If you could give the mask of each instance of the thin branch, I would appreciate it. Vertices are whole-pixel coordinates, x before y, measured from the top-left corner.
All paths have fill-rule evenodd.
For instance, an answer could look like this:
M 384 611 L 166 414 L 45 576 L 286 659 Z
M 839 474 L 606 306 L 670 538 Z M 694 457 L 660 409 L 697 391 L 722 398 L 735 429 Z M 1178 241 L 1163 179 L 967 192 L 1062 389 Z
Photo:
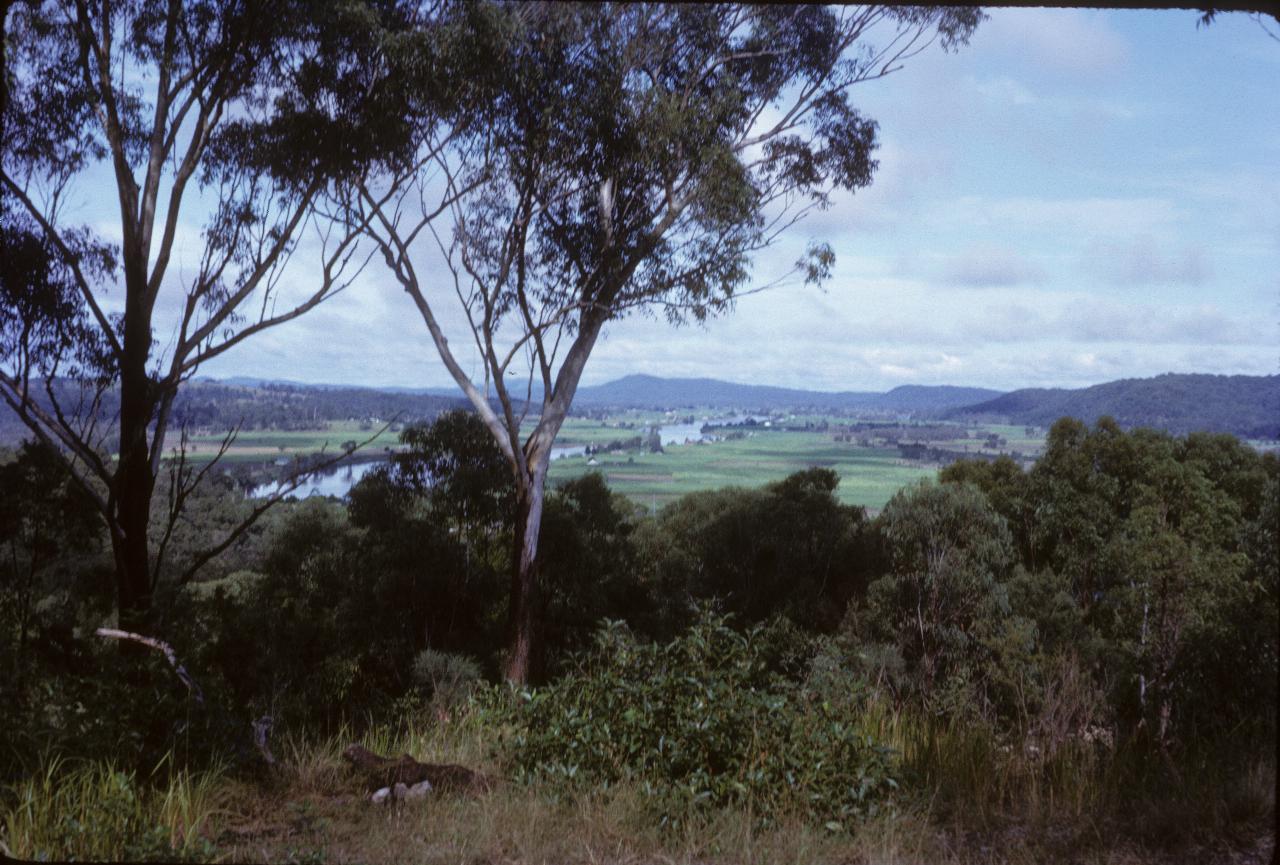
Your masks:
M 202 692 L 198 685 L 187 672 L 185 668 L 178 660 L 175 652 L 169 644 L 158 639 L 122 630 L 102 627 L 95 630 L 95 634 L 106 638 L 136 642 L 163 653 L 178 677 L 192 694 L 198 703 L 203 704 L 204 700 Z

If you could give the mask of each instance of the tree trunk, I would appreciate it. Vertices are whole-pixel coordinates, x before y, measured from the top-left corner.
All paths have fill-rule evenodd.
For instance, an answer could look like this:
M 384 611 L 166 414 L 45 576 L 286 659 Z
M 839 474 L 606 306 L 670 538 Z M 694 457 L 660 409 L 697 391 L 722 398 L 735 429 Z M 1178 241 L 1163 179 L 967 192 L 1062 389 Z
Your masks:
M 152 600 L 148 531 L 154 479 L 151 469 L 148 429 L 155 406 L 152 384 L 146 370 L 151 338 L 146 311 L 140 308 L 145 302 L 142 291 L 131 288 L 128 293 L 123 357 L 120 372 L 119 461 L 112 483 L 110 526 L 117 581 L 119 626 L 124 630 L 149 634 Z
M 541 457 L 535 460 L 532 473 L 518 492 L 515 534 L 515 545 L 509 607 L 509 640 L 506 679 L 513 684 L 524 685 L 528 683 L 534 660 L 538 581 L 538 547 L 543 507 L 546 472 L 548 459 Z

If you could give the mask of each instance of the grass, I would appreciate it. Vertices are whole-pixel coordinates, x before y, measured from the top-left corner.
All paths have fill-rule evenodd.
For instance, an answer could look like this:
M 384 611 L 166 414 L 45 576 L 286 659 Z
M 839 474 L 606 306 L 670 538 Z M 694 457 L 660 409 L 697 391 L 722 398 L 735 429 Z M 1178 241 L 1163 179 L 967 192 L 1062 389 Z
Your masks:
M 664 453 L 596 454 L 594 467 L 584 455 L 553 460 L 549 476 L 553 483 L 577 478 L 591 471 L 601 471 L 613 489 L 654 510 L 690 492 L 733 486 L 757 487 L 781 479 L 797 471 L 816 466 L 835 469 L 842 477 L 836 496 L 844 503 L 880 510 L 900 488 L 923 477 L 935 477 L 937 465 L 902 459 L 898 447 L 834 441 L 833 432 L 793 431 L 757 428 L 744 438 L 699 445 L 667 445 Z M 674 421 L 657 412 L 626 412 L 605 419 L 569 418 L 556 441 L 561 443 L 602 445 L 644 434 L 649 424 Z M 957 440 L 937 443 L 942 449 L 986 454 L 982 439 L 991 432 L 1007 440 L 1001 449 L 1018 451 L 1026 457 L 1043 449 L 1043 431 L 1028 432 L 1024 426 L 984 425 L 972 429 L 956 424 Z M 794 415 L 779 423 L 790 425 L 814 423 L 848 424 L 855 419 L 815 415 Z M 675 413 L 675 422 L 691 413 Z M 705 413 L 691 412 L 701 421 Z
M 16 787 L 1 824 L 5 854 L 20 859 L 90 861 L 160 859 L 168 862 L 177 857 L 208 858 L 213 850 L 207 835 L 219 812 L 224 793 L 222 772 L 217 766 L 203 773 L 171 772 L 162 784 L 153 787 L 108 762 L 71 763 L 54 757 L 46 761 L 43 769 Z
M 363 442 L 377 431 L 379 427 L 364 428 L 364 424 L 353 421 L 329 421 L 325 429 L 303 430 L 246 430 L 239 434 L 222 459 L 228 462 L 255 462 L 318 452 L 322 450 L 330 454 L 339 453 L 342 443 L 349 441 Z M 186 459 L 194 463 L 207 462 L 217 454 L 223 439 L 222 434 L 192 435 Z M 398 434 L 387 429 L 379 434 L 375 440 L 365 447 L 364 452 L 375 452 L 398 445 Z
M 670 831 L 658 827 L 638 790 L 624 785 L 567 797 L 506 782 L 482 797 L 443 797 L 381 808 L 355 797 L 341 767 L 340 751 L 350 739 L 346 733 L 318 743 L 294 742 L 289 753 L 297 769 L 275 790 L 250 794 L 240 828 L 224 831 L 218 852 L 229 861 L 415 862 L 536 863 L 748 863 L 797 862 L 946 863 L 1070 861 L 1114 865 L 1172 861 L 1264 862 L 1273 838 L 1266 833 L 1274 813 L 1274 761 L 1261 757 L 1247 773 L 1197 773 L 1180 792 L 1135 784 L 1130 768 L 1110 763 L 1105 753 L 1068 748 L 1047 764 L 1028 756 L 1023 748 L 1006 748 L 982 728 L 947 725 L 873 704 L 860 721 L 868 732 L 900 750 L 908 780 L 894 811 L 861 824 L 854 833 L 833 832 L 782 814 L 768 829 L 747 809 L 712 811 Z M 410 753 L 425 761 L 459 762 L 500 776 L 491 746 L 498 731 L 465 713 L 447 724 L 375 729 L 359 740 L 379 753 Z
M 728 486 L 760 486 L 813 466 L 833 468 L 842 478 L 836 494 L 843 503 L 880 509 L 898 489 L 920 478 L 935 476 L 937 467 L 902 460 L 896 448 L 863 447 L 858 444 L 835 442 L 825 433 L 762 431 L 746 438 L 701 445 L 670 445 L 661 454 L 596 455 L 597 466 L 589 466 L 586 457 L 569 457 L 553 461 L 549 476 L 552 483 L 580 477 L 590 471 L 601 471 L 612 488 L 653 509 L 691 492 Z
M 171 773 L 153 787 L 104 763 L 69 764 L 51 760 L 39 774 L 19 785 L 0 816 L 6 854 L 22 858 L 89 859 L 197 859 L 227 862 L 611 863 L 892 863 L 1067 862 L 1127 865 L 1161 862 L 1265 863 L 1274 843 L 1275 759 L 1264 750 L 1242 764 L 1208 758 L 1186 764 L 1180 789 L 1127 755 L 1068 747 L 1046 762 L 974 725 L 950 725 L 873 702 L 857 720 L 866 732 L 900 751 L 904 783 L 893 810 L 860 824 L 853 833 L 836 832 L 781 814 L 766 828 L 750 809 L 710 811 L 669 830 L 658 826 L 639 790 L 623 785 L 566 796 L 501 780 L 503 765 L 494 751 L 502 731 L 486 716 L 464 709 L 443 722 L 427 717 L 319 738 L 285 735 L 274 747 L 283 767 L 271 780 L 235 777 L 224 771 Z M 477 796 L 438 796 L 389 806 L 372 804 L 341 761 L 341 750 L 354 740 L 382 754 L 409 753 L 423 761 L 460 763 L 500 778 L 492 792 Z

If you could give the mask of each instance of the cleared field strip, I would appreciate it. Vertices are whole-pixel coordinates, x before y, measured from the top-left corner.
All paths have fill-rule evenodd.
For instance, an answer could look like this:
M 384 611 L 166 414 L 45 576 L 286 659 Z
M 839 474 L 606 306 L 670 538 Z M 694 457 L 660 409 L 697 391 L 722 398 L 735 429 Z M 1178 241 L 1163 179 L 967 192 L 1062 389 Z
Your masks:
M 585 455 L 554 459 L 549 473 L 552 485 L 595 471 L 603 473 L 611 487 L 652 509 L 692 492 L 729 486 L 759 487 L 810 467 L 832 468 L 842 479 L 836 495 L 844 502 L 878 510 L 903 486 L 924 477 L 935 477 L 936 465 L 906 460 L 896 446 L 834 441 L 830 431 L 747 428 L 742 437 L 703 444 L 667 445 L 663 453 L 629 452 L 596 454 L 594 467 Z M 363 442 L 375 432 L 359 422 L 331 422 L 327 429 L 294 431 L 256 430 L 242 432 L 223 458 L 231 462 L 264 462 L 320 452 L 336 455 L 347 441 Z M 558 446 L 606 445 L 646 436 L 651 424 L 672 424 L 673 418 L 651 413 L 629 413 L 610 417 L 607 423 L 591 418 L 569 418 L 556 442 Z M 980 428 L 981 435 L 996 434 L 1007 440 L 1005 447 L 1030 454 L 1038 451 L 1044 440 L 1027 434 L 1022 426 L 990 425 Z M 199 463 L 214 457 L 223 437 L 211 434 L 192 437 L 187 459 Z M 387 430 L 359 452 L 362 458 L 377 458 L 399 449 L 398 433 Z M 950 451 L 978 453 L 984 446 L 977 430 L 970 430 L 970 437 L 937 443 Z

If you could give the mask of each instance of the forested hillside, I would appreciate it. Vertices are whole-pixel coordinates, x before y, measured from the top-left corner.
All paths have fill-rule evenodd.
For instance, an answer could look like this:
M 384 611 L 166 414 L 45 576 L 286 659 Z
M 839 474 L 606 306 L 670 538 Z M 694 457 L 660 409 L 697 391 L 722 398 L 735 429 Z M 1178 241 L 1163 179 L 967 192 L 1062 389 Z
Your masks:
M 177 425 L 187 424 L 191 429 L 221 432 L 239 425 L 243 430 L 301 430 L 323 428 L 327 422 L 348 420 L 382 422 L 396 418 L 403 423 L 433 419 L 442 411 L 462 405 L 461 397 L 391 391 L 368 388 L 315 386 L 268 383 L 253 385 L 230 384 L 211 380 L 197 380 L 187 383 L 174 401 L 173 418 Z M 30 431 L 7 406 L 0 404 L 0 444 L 14 445 L 30 436 Z M 103 392 L 97 415 L 100 423 L 109 424 L 119 411 L 118 393 L 114 389 Z M 74 404 L 77 394 L 76 386 L 64 380 L 54 382 L 54 391 L 61 404 Z M 36 402 L 47 405 L 47 398 L 41 399 L 37 390 Z
M 1280 439 L 1280 375 L 1260 377 L 1189 374 L 1167 374 L 1148 379 L 1125 379 L 1076 390 L 1058 389 L 1021 389 L 984 402 L 952 410 L 946 416 L 957 419 L 1002 419 L 1009 423 L 1047 426 L 1066 415 L 1091 423 L 1104 416 L 1111 416 L 1124 428 L 1149 427 L 1179 434 L 1195 431 L 1224 432 L 1248 438 Z
M 863 391 L 828 392 L 735 383 L 711 378 L 663 378 L 647 375 L 631 375 L 606 384 L 581 388 L 576 401 L 579 405 L 668 409 L 700 407 L 741 409 L 746 411 L 787 409 L 791 410 L 868 411 L 927 413 L 989 399 L 999 395 L 997 390 L 949 386 L 900 386 L 886 393 Z

